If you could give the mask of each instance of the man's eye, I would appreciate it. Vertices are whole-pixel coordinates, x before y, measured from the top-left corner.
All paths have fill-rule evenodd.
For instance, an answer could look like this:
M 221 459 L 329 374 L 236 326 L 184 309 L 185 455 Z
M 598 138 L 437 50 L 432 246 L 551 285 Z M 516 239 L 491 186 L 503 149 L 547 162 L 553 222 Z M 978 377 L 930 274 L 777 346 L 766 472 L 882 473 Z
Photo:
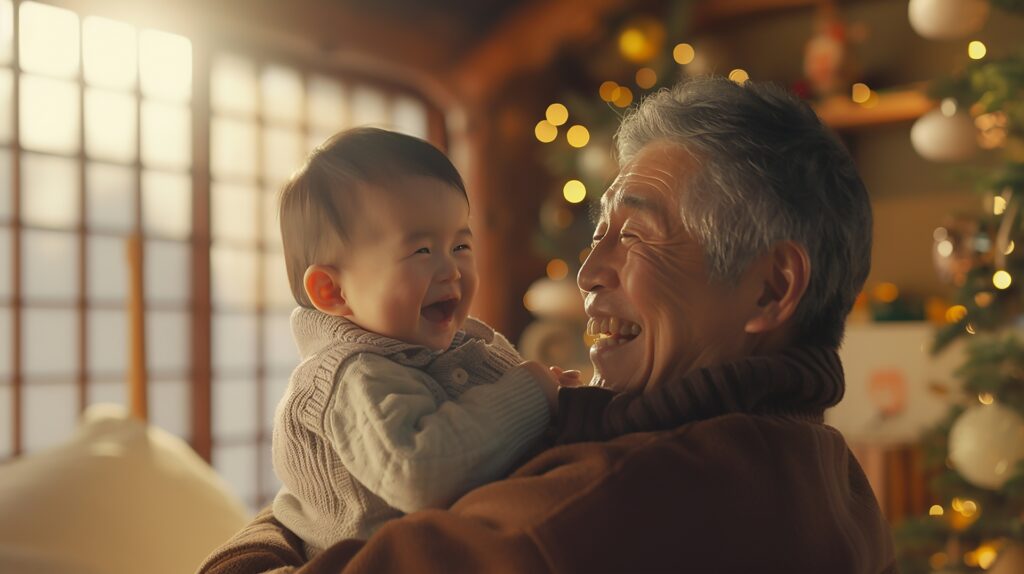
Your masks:
M 601 235 L 597 235 L 593 236 L 591 243 L 591 249 L 592 249 L 603 239 L 604 235 L 602 233 Z
M 620 233 L 620 241 L 624 244 L 629 245 L 638 242 L 640 239 L 638 235 L 631 233 Z
M 421 247 L 423 248 L 418 249 L 413 253 L 415 254 L 430 254 L 430 249 L 426 247 Z

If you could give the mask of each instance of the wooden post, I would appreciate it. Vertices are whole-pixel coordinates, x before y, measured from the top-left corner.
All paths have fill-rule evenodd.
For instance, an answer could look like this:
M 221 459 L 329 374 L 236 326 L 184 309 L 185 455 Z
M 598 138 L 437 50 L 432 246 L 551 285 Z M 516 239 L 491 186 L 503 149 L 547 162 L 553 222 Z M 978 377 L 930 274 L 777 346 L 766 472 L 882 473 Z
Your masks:
M 129 320 L 129 346 L 128 393 L 131 415 L 145 422 L 148 416 L 145 346 L 145 325 L 143 287 L 143 246 L 141 233 L 134 233 L 126 240 L 129 278 L 128 316 Z

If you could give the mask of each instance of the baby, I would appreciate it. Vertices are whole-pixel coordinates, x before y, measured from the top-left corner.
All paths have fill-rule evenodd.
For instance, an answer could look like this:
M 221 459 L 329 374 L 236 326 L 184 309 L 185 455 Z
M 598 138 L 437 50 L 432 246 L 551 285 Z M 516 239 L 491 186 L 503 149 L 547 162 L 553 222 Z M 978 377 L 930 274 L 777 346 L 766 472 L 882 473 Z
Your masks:
M 378 129 L 360 128 L 338 134 L 316 149 L 281 192 L 280 219 L 290 286 L 299 305 L 290 322 L 302 358 L 277 409 L 273 435 L 273 463 L 283 486 L 273 502 L 274 517 L 304 540 L 309 557 L 343 538 L 367 538 L 387 520 L 427 507 L 445 507 L 470 489 L 505 475 L 538 441 L 555 411 L 557 383 L 552 374 L 536 362 L 525 362 L 504 337 L 468 314 L 477 284 L 467 193 L 459 173 L 442 153 L 423 140 Z

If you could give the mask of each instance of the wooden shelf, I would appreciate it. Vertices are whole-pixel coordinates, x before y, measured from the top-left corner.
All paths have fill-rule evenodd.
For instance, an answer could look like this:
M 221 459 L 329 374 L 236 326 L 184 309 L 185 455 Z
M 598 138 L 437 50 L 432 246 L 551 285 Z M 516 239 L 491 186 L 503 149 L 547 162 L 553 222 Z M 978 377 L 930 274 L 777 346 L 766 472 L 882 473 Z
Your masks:
M 851 130 L 912 120 L 916 119 L 934 108 L 937 104 L 926 96 L 921 89 L 908 89 L 876 92 L 878 98 L 873 104 L 856 104 L 847 96 L 833 96 L 813 104 L 814 109 L 825 123 L 836 130 Z

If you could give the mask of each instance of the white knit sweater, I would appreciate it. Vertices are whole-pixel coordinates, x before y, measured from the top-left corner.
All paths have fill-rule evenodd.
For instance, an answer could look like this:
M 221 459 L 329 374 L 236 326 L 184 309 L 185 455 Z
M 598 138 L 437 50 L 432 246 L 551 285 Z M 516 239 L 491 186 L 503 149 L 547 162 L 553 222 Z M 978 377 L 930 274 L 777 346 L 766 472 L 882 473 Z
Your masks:
M 275 517 L 304 540 L 311 555 L 344 538 L 367 538 L 387 520 L 425 507 L 444 507 L 470 489 L 503 476 L 536 443 L 549 422 L 549 408 L 540 385 L 526 369 L 516 366 L 522 360 L 508 341 L 478 320 L 469 318 L 449 349 L 442 353 L 367 332 L 347 320 L 300 307 L 291 314 L 292 329 L 303 360 L 293 373 L 287 392 L 277 407 L 273 437 L 273 468 L 284 485 L 273 503 Z

